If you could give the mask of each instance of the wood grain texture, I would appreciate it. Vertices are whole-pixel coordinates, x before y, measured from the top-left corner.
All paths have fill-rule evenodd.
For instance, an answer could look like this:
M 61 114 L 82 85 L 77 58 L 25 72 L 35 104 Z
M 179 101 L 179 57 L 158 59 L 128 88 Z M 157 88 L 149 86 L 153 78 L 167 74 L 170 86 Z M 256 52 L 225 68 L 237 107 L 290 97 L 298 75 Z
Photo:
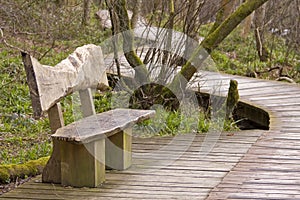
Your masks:
M 60 141 L 61 161 L 61 183 L 63 186 L 84 187 L 97 187 L 105 181 L 105 140 L 103 139 L 84 144 L 78 145 L 68 142 Z
M 105 139 L 105 153 L 106 151 L 105 159 L 106 169 L 109 169 L 124 170 L 128 168 L 132 165 L 132 127 L 130 127 Z
M 64 60 L 53 67 L 40 64 L 36 59 L 26 53 L 22 53 L 23 61 L 27 76 L 27 82 L 29 86 L 35 117 L 40 117 L 43 112 L 47 111 L 54 105 L 60 101 L 60 99 L 74 92 L 74 91 L 83 90 L 87 88 L 96 88 L 99 83 L 103 83 L 108 85 L 106 74 L 106 68 L 104 64 L 102 52 L 101 48 L 98 46 L 89 44 L 78 48 Z
M 84 90 L 80 90 L 79 93 L 81 104 L 81 110 L 83 117 L 87 117 L 93 115 L 97 114 L 96 113 L 92 95 L 91 88 L 88 88 Z
M 53 139 L 52 141 L 53 146 L 53 150 L 49 160 L 48 161 L 44 169 L 43 168 L 42 178 L 43 182 L 54 183 L 60 183 L 61 181 L 61 167 L 60 146 L 60 141 Z M 52 134 L 56 132 L 56 130 L 64 126 L 64 121 L 60 103 L 56 103 L 55 105 L 51 107 L 48 111 L 48 115 L 51 131 Z
M 151 110 L 146 110 L 124 109 L 115 109 L 106 112 L 84 118 L 78 121 L 72 123 L 67 126 L 61 128 L 57 130 L 55 134 L 52 135 L 52 138 L 59 140 L 72 142 L 80 144 L 82 143 L 86 143 L 107 137 L 109 137 L 114 134 L 124 130 L 127 128 L 131 127 L 135 124 L 151 117 L 155 115 L 155 111 Z

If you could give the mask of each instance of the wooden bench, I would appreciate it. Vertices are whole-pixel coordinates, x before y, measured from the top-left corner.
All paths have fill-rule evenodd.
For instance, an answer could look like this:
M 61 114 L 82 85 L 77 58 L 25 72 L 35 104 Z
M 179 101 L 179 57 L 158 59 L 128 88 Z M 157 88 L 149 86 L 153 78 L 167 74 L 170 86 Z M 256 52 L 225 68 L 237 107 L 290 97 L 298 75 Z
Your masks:
M 95 187 L 101 184 L 105 181 L 105 171 L 107 168 L 120 170 L 124 170 L 131 166 L 131 148 L 132 140 L 131 135 L 132 127 L 135 123 L 140 122 L 153 116 L 156 112 L 147 110 L 121 109 L 115 109 L 104 113 L 96 114 L 93 102 L 91 89 L 95 88 L 101 84 L 108 84 L 101 48 L 94 45 L 87 45 L 77 48 L 69 57 L 58 64 L 54 67 L 42 65 L 35 59 L 26 53 L 22 53 L 23 62 L 26 70 L 27 82 L 29 86 L 31 99 L 35 117 L 39 118 L 47 111 L 52 132 L 53 152 L 43 172 L 42 177 L 43 182 L 60 183 L 65 186 L 84 187 Z M 61 107 L 59 101 L 64 97 L 71 94 L 76 91 L 79 91 L 83 118 L 68 125 L 64 126 Z

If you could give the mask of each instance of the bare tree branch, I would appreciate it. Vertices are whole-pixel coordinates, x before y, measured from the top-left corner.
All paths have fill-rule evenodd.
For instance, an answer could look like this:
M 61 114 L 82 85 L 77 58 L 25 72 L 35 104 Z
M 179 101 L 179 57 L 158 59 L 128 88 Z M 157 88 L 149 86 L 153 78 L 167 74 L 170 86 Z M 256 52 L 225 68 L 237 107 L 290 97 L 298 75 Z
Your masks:
M 10 48 L 15 49 L 21 52 L 27 52 L 25 50 L 18 47 L 12 45 L 7 42 L 4 37 L 4 34 L 1 27 L 0 28 L 0 37 L 1 35 L 0 41 L 2 41 L 6 46 Z

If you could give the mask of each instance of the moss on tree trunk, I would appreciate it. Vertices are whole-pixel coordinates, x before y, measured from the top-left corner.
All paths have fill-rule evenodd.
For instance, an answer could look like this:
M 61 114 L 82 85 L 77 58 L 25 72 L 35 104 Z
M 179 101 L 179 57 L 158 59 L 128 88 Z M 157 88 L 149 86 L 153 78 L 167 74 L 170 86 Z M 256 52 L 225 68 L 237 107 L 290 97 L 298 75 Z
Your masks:
M 168 86 L 163 88 L 160 94 L 155 102 L 159 102 L 165 99 L 173 98 L 175 90 L 177 99 L 180 101 L 181 96 L 180 94 L 184 95 L 185 89 L 187 84 L 200 67 L 209 55 L 241 22 L 255 10 L 269 0 L 249 0 L 244 3 L 234 12 L 229 16 L 208 35 L 201 43 L 192 54 L 190 59 L 186 62 L 180 71 L 175 77 L 174 79 Z M 145 66 L 141 60 L 136 54 L 134 50 L 133 45 L 134 40 L 130 25 L 130 21 L 127 12 L 126 4 L 126 0 L 117 0 L 115 3 L 117 15 L 118 15 L 120 23 L 120 31 L 122 32 L 124 40 L 123 43 L 123 49 L 125 53 L 125 56 L 130 65 L 135 69 L 135 79 L 140 83 L 146 83 L 148 80 L 148 74 L 147 70 Z
M 115 7 L 117 15 L 119 19 L 120 26 L 120 30 L 122 34 L 123 38 L 123 50 L 126 58 L 131 67 L 133 67 L 135 71 L 135 80 L 139 82 L 139 83 L 143 83 L 148 82 L 149 78 L 148 77 L 148 72 L 145 66 L 141 60 L 137 55 L 135 52 L 134 47 L 134 38 L 129 18 L 127 11 L 126 2 L 126 0 L 117 0 L 115 3 Z
M 206 49 L 209 53 L 219 45 L 241 22 L 255 10 L 261 6 L 266 2 L 269 0 L 250 0 L 252 1 L 247 1 L 244 3 L 233 13 L 213 32 L 206 37 L 203 41 L 200 46 L 201 46 Z
M 170 88 L 176 88 L 182 86 L 183 83 L 180 82 L 180 76 L 184 77 L 186 81 L 189 81 L 200 66 L 202 62 L 206 59 L 208 55 L 205 51 L 211 53 L 240 23 L 255 10 L 269 0 L 251 0 L 244 3 L 234 12 L 222 23 L 211 33 L 204 39 L 196 50 L 192 55 L 190 59 L 182 68 L 179 74 L 175 78 L 171 84 Z
M 221 24 L 230 14 L 233 9 L 234 3 L 236 1 L 232 0 L 222 0 L 221 3 L 221 7 L 218 12 L 216 18 L 216 20 L 214 24 L 209 33 L 211 33 L 215 31 Z

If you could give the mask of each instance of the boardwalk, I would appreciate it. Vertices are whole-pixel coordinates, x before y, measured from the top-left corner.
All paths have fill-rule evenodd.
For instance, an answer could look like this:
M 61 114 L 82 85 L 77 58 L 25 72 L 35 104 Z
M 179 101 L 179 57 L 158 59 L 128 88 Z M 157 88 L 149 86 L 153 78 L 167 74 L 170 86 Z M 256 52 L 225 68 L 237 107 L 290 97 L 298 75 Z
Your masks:
M 292 85 L 270 81 L 257 80 L 238 77 L 240 93 L 243 100 L 267 110 L 270 114 L 270 131 L 262 135 L 237 164 L 210 193 L 208 199 L 296 199 L 300 199 L 300 129 L 300 105 L 299 101 L 300 93 L 300 88 Z
M 133 147 L 134 155 L 134 164 L 132 168 L 122 172 L 114 171 L 107 174 L 107 182 L 101 187 L 93 189 L 64 188 L 58 185 L 42 184 L 39 177 L 0 197 L 0 199 L 124 199 L 260 199 L 300 199 L 300 107 L 298 100 L 300 96 L 300 88 L 294 85 L 235 76 L 221 75 L 214 73 L 206 73 L 205 80 L 199 91 L 207 92 L 216 91 L 211 88 L 218 83 L 219 87 L 217 92 L 226 95 L 229 79 L 235 78 L 239 83 L 240 100 L 255 105 L 267 111 L 270 116 L 270 131 L 256 130 L 251 130 L 232 133 L 223 133 L 207 154 L 200 151 L 205 144 L 206 135 L 187 135 L 177 138 L 175 143 L 172 137 L 145 139 L 135 138 Z

